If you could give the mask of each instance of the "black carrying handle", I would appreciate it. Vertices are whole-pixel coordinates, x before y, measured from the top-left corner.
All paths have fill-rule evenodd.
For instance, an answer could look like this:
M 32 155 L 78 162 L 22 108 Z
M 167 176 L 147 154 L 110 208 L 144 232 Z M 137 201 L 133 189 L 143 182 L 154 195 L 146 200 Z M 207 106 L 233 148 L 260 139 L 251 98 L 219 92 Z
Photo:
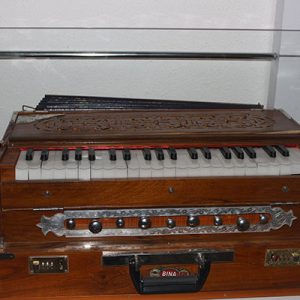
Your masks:
M 142 278 L 140 272 L 140 267 L 142 263 L 138 256 L 132 257 L 129 261 L 129 270 L 131 278 L 136 289 L 140 294 L 149 294 L 172 293 L 197 292 L 202 288 L 209 274 L 210 270 L 211 261 L 200 254 L 195 261 L 198 265 L 198 271 L 197 275 L 193 276 L 166 277 L 148 277 Z

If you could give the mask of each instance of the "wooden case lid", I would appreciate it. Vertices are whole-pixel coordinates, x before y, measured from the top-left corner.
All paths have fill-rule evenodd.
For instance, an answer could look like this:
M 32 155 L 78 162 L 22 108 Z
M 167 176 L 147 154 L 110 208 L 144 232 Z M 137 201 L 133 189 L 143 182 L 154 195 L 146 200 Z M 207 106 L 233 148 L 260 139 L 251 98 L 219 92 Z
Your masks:
M 229 110 L 194 110 L 181 111 L 175 110 L 160 110 L 152 111 L 146 110 L 130 111 L 126 110 L 106 111 L 62 112 L 21 112 L 17 114 L 14 127 L 9 138 L 10 142 L 18 143 L 33 141 L 38 142 L 61 141 L 74 143 L 79 142 L 100 143 L 100 144 L 119 141 L 145 141 L 149 140 L 156 141 L 190 141 L 238 139 L 266 139 L 271 136 L 300 138 L 300 126 L 293 119 L 289 118 L 280 110 L 251 110 L 247 109 Z

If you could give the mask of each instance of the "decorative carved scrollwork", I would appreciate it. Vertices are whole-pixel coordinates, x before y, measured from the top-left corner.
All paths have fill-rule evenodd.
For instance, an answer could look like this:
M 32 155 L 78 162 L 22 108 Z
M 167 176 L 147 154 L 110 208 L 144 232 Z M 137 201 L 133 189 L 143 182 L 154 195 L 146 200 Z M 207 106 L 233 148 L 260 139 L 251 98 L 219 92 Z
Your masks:
M 217 131 L 221 129 L 237 130 L 248 129 L 266 129 L 270 127 L 274 124 L 274 120 L 268 116 L 264 111 L 248 112 L 223 112 L 186 112 L 185 114 L 178 115 L 166 112 L 162 115 L 154 112 L 145 112 L 130 114 L 116 112 L 113 114 L 101 114 L 67 115 L 55 116 L 47 119 L 37 120 L 34 125 L 36 129 L 48 132 L 81 133 L 94 133 L 101 132 L 101 134 L 107 134 L 130 131 L 135 132 L 174 130 L 183 130 L 212 131 Z

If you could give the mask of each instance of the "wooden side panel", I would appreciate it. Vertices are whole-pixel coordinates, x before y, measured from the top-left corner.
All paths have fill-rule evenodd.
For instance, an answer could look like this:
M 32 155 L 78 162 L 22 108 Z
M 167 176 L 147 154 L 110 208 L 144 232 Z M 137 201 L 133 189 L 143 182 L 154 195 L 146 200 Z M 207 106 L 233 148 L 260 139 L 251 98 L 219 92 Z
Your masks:
M 79 296 L 121 294 L 136 294 L 126 266 L 103 266 L 101 262 L 102 248 L 76 251 L 71 249 L 55 248 L 50 248 L 45 249 L 18 249 L 11 248 L 7 250 L 16 254 L 15 260 L 0 260 L 0 297 L 18 297 L 41 296 L 47 295 L 48 297 L 61 296 Z M 217 249 L 232 249 L 235 254 L 233 262 L 219 263 L 212 264 L 211 270 L 202 292 L 220 291 L 234 291 L 266 289 L 298 288 L 300 284 L 300 266 L 286 267 L 264 267 L 264 260 L 266 249 L 289 248 L 299 247 L 299 239 L 288 243 L 280 241 L 253 243 L 245 240 L 244 244 L 231 242 L 221 244 L 214 242 L 194 242 L 194 248 Z M 30 275 L 28 271 L 28 257 L 38 255 L 69 255 L 69 273 L 57 274 Z M 166 246 L 156 251 L 164 251 L 173 250 L 177 248 L 186 249 L 184 245 L 175 244 L 171 246 Z M 124 252 L 132 247 L 129 242 L 122 247 Z M 143 269 L 143 273 L 147 274 L 151 266 Z M 142 251 L 147 251 L 147 245 L 145 244 Z M 197 294 L 201 298 L 202 291 Z
M 201 178 L 128 180 L 109 180 L 82 182 L 19 182 L 3 183 L 3 197 L 2 204 L 4 209 L 37 208 L 46 208 L 57 207 L 61 208 L 88 207 L 114 208 L 123 207 L 160 207 L 229 205 L 236 204 L 247 205 L 280 203 L 291 202 L 300 203 L 300 176 L 271 176 L 269 177 L 251 177 Z
M 14 181 L 15 179 L 15 168 L 20 152 L 20 150 L 16 148 L 8 148 L 3 155 L 1 162 L 0 160 L 1 178 L 1 182 L 10 181 Z

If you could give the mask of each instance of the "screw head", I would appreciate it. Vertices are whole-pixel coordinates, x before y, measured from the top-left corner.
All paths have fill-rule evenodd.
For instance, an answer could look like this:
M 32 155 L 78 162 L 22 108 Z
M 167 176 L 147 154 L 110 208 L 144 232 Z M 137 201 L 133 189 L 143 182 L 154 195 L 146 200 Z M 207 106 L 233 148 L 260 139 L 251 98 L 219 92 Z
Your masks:
M 49 190 L 45 190 L 47 191 L 44 191 L 43 195 L 45 196 L 43 197 L 50 197 L 51 196 L 51 192 Z
M 175 191 L 174 187 L 170 186 L 168 189 L 169 193 L 174 193 Z

